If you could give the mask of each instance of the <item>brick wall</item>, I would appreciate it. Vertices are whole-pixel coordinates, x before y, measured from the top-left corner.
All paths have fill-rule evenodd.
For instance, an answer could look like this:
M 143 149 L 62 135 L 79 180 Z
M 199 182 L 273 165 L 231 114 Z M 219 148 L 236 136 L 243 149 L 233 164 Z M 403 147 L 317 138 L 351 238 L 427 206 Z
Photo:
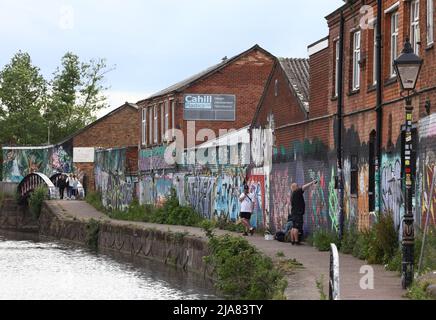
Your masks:
M 156 104 L 156 106 L 170 99 L 175 99 L 176 103 L 175 118 L 175 128 L 180 128 L 187 138 L 187 121 L 184 120 L 183 107 L 183 94 L 228 94 L 236 96 L 236 121 L 196 121 L 196 134 L 202 129 L 212 129 L 218 137 L 220 129 L 237 129 L 250 125 L 274 63 L 274 57 L 262 50 L 255 49 L 248 52 L 218 71 L 200 80 L 195 81 L 181 92 L 177 93 L 171 93 L 167 95 L 153 99 L 143 101 L 138 103 L 141 108 Z M 159 111 L 158 116 L 158 129 L 160 133 L 161 115 Z M 199 141 L 195 144 L 200 144 L 203 142 Z M 170 130 L 171 128 L 171 116 L 170 118 Z M 158 145 L 162 142 L 159 140 Z
M 106 116 L 98 120 L 83 130 L 73 137 L 73 148 L 83 147 L 104 148 L 115 148 L 129 146 L 136 146 L 139 142 L 139 133 L 137 129 L 138 110 L 130 106 L 126 105 Z M 94 170 L 94 163 L 74 163 L 75 167 L 81 175 L 86 174 L 87 178 L 86 189 L 90 191 L 95 191 Z M 137 152 L 130 157 L 137 169 L 137 159 L 138 157 Z
M 139 132 L 137 128 L 138 110 L 132 107 L 125 106 L 112 114 L 102 119 L 98 120 L 93 124 L 78 134 L 73 139 L 74 148 L 81 147 L 111 148 L 129 146 L 136 146 L 139 142 Z

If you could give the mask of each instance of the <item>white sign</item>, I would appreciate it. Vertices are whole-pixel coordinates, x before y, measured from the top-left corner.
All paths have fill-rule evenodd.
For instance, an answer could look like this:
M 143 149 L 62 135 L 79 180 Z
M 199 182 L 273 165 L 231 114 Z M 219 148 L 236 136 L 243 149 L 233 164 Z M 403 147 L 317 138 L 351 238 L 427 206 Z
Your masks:
M 73 162 L 76 163 L 94 163 L 94 155 L 95 151 L 94 148 L 74 148 L 73 151 Z

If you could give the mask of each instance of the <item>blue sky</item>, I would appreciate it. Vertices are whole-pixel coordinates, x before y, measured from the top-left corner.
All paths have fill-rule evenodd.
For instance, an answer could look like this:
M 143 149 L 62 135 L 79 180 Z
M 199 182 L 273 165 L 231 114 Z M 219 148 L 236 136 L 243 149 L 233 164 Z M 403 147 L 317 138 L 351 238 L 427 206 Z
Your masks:
M 0 0 L 0 67 L 4 66 L 18 50 L 29 52 L 35 65 L 39 66 L 44 75 L 49 76 L 60 63 L 60 59 L 66 51 L 72 51 L 83 59 L 106 58 L 109 64 L 117 68 L 107 75 L 108 95 L 110 103 L 115 107 L 127 100 L 134 102 L 219 62 L 224 55 L 230 57 L 258 44 L 275 55 L 289 57 L 307 57 L 307 45 L 327 35 L 328 31 L 324 17 L 343 4 L 342 0 L 153 0 L 69 0 Z

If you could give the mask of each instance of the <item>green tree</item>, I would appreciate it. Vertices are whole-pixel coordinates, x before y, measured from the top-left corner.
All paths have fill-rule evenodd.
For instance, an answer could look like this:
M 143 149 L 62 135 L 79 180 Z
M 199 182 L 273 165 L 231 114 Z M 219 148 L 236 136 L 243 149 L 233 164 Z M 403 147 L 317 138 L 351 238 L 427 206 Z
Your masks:
M 20 145 L 39 144 L 44 141 L 45 132 L 45 123 L 42 115 L 42 111 L 46 102 L 47 94 L 47 84 L 40 72 L 39 68 L 33 65 L 29 54 L 19 51 L 11 60 L 0 72 L 0 128 L 0 143 L 5 144 L 15 144 Z
M 52 140 L 59 141 L 71 134 L 87 125 L 95 120 L 95 112 L 107 106 L 106 102 L 106 98 L 103 93 L 107 89 L 103 84 L 105 74 L 112 70 L 108 69 L 104 59 L 92 60 L 86 63 L 81 62 L 78 56 L 68 51 L 62 58 L 61 67 L 56 70 L 54 77 L 51 83 L 51 93 L 47 107 L 44 113 L 44 117 L 50 129 Z

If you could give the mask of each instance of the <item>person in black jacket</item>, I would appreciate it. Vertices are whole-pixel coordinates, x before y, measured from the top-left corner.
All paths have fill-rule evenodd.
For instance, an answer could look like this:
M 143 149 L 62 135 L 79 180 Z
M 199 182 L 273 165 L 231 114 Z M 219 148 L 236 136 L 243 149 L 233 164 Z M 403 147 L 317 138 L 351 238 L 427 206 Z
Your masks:
M 67 185 L 66 180 L 64 175 L 61 175 L 58 180 L 57 185 L 59 189 L 60 197 L 61 200 L 65 199 L 64 198 L 64 192 Z
M 290 220 L 292 221 L 291 240 L 292 245 L 300 244 L 300 240 L 299 233 L 303 231 L 303 227 L 304 221 L 303 217 L 305 213 L 305 205 L 304 192 L 310 187 L 317 184 L 317 179 L 309 183 L 300 188 L 295 182 L 291 186 L 292 193 L 291 198 L 291 215 Z

